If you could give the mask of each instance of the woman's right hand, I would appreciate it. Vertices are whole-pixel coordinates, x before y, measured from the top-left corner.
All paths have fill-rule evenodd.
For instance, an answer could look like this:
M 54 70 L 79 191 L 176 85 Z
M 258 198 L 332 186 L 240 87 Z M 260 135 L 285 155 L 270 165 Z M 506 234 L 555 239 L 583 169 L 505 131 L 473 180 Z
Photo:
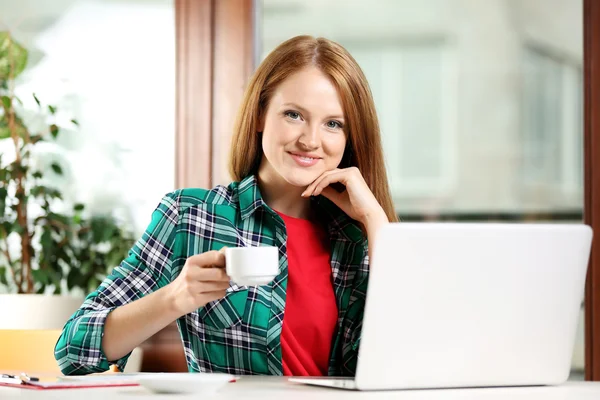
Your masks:
M 225 256 L 222 252 L 216 251 L 210 251 L 188 258 L 181 272 L 175 280 L 165 287 L 168 293 L 168 297 L 178 316 L 182 316 L 194 311 L 210 302 L 224 297 L 226 290 L 229 286 L 230 279 L 225 272 Z

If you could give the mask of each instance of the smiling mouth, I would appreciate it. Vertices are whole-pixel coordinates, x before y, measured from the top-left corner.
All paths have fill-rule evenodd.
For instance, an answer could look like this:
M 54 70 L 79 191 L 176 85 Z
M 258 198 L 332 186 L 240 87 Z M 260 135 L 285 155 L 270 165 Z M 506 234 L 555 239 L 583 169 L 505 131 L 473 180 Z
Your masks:
M 292 158 L 296 161 L 297 164 L 303 167 L 309 167 L 315 165 L 321 158 L 305 156 L 306 155 L 301 155 L 289 152 L 288 154 L 290 154 Z
M 301 159 L 301 160 L 310 161 L 316 160 L 319 158 L 315 158 L 302 156 L 294 155 L 297 157 Z
M 291 152 L 288 153 L 291 154 L 291 155 L 300 159 L 308 161 L 318 160 L 322 158 L 319 157 L 314 157 L 306 156 L 299 154 Z

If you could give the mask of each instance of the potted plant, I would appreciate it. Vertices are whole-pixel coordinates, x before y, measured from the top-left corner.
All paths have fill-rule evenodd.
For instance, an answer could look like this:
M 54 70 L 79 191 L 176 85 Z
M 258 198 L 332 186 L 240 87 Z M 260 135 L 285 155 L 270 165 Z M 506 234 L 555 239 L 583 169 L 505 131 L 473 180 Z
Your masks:
M 96 288 L 106 274 L 122 260 L 133 243 L 133 237 L 110 215 L 89 215 L 83 204 L 70 204 L 58 189 L 49 184 L 48 175 L 62 176 L 64 165 L 59 161 L 52 162 L 46 170 L 35 161 L 42 143 L 48 144 L 56 140 L 63 128 L 56 121 L 56 107 L 43 104 L 33 93 L 38 115 L 48 122 L 44 131 L 30 130 L 22 115 L 23 102 L 15 96 L 15 79 L 26 68 L 28 51 L 17 43 L 9 32 L 0 32 L 0 144 L 10 145 L 11 151 L 0 153 L 0 294 L 0 306 L 3 310 L 0 322 L 0 329 L 60 329 L 70 315 L 81 305 L 84 295 Z M 73 118 L 69 124 L 75 128 L 79 125 Z

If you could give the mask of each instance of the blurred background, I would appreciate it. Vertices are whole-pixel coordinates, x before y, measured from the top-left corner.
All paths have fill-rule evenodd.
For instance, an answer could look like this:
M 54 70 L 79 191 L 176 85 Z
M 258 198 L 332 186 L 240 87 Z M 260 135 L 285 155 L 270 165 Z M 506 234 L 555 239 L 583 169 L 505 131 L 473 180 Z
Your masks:
M 234 117 L 245 82 L 261 60 L 282 41 L 299 34 L 321 35 L 339 42 L 356 58 L 369 80 L 381 123 L 386 160 L 396 209 L 402 221 L 543 221 L 582 222 L 584 201 L 583 118 L 583 0 L 216 0 L 179 1 L 171 0 L 0 0 L 0 31 L 8 31 L 30 53 L 26 69 L 16 80 L 15 91 L 23 100 L 24 114 L 37 107 L 31 93 L 57 106 L 67 119 L 75 117 L 79 125 L 66 128 L 57 142 L 60 157 L 68 162 L 63 174 L 51 182 L 61 189 L 66 202 L 85 204 L 87 212 L 113 215 L 138 237 L 162 195 L 180 186 L 211 186 L 229 183 L 226 157 Z M 176 330 L 169 328 L 144 345 L 143 369 L 149 371 L 186 369 Z M 583 309 L 572 365 L 572 379 L 583 379 L 584 359 Z M 10 143 L 0 139 L 0 151 L 10 153 Z

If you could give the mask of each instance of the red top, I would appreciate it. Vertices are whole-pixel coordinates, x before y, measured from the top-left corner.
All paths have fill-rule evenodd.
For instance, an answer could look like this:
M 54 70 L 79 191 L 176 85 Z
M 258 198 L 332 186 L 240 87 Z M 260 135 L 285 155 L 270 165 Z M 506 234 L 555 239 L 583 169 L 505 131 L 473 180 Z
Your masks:
M 332 281 L 330 258 L 329 239 L 324 229 L 316 223 L 306 220 L 291 217 L 278 213 L 285 222 L 287 233 L 288 276 L 283 326 L 281 336 L 283 371 L 285 376 L 327 376 L 332 341 L 336 330 L 338 313 Z

